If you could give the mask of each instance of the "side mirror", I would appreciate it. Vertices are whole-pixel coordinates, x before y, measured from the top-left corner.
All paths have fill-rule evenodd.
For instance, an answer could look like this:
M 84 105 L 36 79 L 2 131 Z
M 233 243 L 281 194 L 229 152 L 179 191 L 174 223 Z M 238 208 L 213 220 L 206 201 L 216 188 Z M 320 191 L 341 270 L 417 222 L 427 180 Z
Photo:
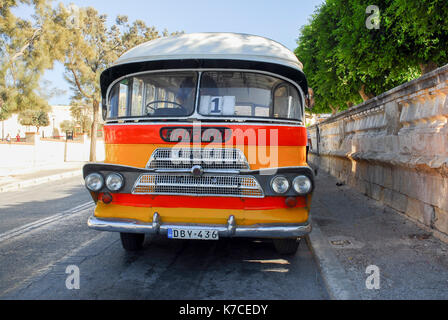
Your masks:
M 314 98 L 314 92 L 312 88 L 308 88 L 308 92 L 307 96 L 305 100 L 306 106 L 307 109 L 312 110 L 313 108 L 315 103 Z

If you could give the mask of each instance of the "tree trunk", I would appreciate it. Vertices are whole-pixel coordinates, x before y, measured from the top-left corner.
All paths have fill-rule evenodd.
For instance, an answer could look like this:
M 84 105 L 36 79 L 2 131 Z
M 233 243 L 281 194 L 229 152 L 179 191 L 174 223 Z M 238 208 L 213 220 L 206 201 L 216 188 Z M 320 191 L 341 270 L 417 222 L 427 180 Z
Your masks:
M 426 63 L 419 63 L 420 71 L 421 69 L 422 74 L 425 74 L 430 72 L 438 68 L 437 64 L 431 61 L 430 61 Z
M 90 156 L 89 161 L 91 162 L 95 162 L 96 160 L 96 145 L 97 137 L 98 121 L 99 103 L 95 98 L 93 101 L 93 119 L 91 127 L 91 137 L 90 152 Z
M 329 106 L 332 111 L 332 115 L 334 115 L 338 112 L 339 108 L 339 106 L 334 107 L 331 105 L 329 105 Z
M 0 113 L 2 116 L 2 141 L 4 140 L 4 125 L 3 110 L 3 101 L 0 97 Z
M 361 89 L 359 91 L 360 96 L 362 97 L 363 101 L 366 101 L 374 97 L 370 94 L 366 94 L 365 91 L 365 84 L 362 84 Z

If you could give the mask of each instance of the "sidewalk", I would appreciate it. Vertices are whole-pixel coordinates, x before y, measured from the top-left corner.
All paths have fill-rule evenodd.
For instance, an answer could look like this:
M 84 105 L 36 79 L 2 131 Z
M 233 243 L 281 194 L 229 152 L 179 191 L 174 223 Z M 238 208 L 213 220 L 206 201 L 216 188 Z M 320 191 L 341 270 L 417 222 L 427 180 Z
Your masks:
M 311 210 L 314 229 L 310 236 L 310 243 L 320 267 L 331 296 L 336 299 L 448 299 L 448 245 L 432 236 L 430 232 L 420 228 L 414 223 L 392 210 L 344 185 L 338 187 L 336 179 L 319 169 Z M 366 273 L 366 268 L 371 265 L 378 266 L 380 274 L 380 289 L 366 289 L 366 280 L 373 272 Z
M 56 165 L 52 165 L 30 168 L 22 168 L 14 170 L 0 171 L 0 193 L 4 192 L 17 190 L 21 188 L 31 186 L 62 179 L 82 175 L 82 167 L 87 162 L 67 162 Z

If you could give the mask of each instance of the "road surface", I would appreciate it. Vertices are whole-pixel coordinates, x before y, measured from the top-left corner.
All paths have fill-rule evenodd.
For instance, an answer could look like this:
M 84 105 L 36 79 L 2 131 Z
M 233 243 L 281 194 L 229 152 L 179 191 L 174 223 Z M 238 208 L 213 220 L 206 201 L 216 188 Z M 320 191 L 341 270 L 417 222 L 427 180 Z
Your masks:
M 241 299 L 329 299 L 320 273 L 306 242 L 302 241 L 298 253 L 292 257 L 284 257 L 276 253 L 271 241 L 246 239 L 223 239 L 216 241 L 170 240 L 160 237 L 146 239 L 143 250 L 136 253 L 128 253 L 123 250 L 117 233 L 101 232 L 88 229 L 86 222 L 93 209 L 93 204 L 80 176 L 11 192 L 0 193 L 0 299 Z M 79 270 L 79 289 L 73 288 L 75 282 L 66 280 L 74 274 L 72 265 Z

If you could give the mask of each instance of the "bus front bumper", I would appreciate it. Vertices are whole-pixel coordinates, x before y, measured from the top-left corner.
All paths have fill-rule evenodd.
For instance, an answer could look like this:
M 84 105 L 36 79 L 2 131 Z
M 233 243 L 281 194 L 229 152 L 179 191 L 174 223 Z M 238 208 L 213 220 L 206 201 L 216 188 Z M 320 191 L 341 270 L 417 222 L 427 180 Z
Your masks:
M 159 215 L 155 212 L 152 223 L 148 223 L 129 219 L 107 218 L 98 218 L 92 215 L 88 220 L 88 226 L 93 229 L 101 231 L 107 231 L 129 233 L 159 234 L 164 235 L 168 234 L 168 229 L 181 229 L 198 231 L 202 230 L 207 231 L 218 231 L 219 237 L 241 237 L 264 238 L 288 238 L 301 237 L 311 232 L 312 227 L 309 222 L 301 224 L 259 224 L 247 226 L 237 226 L 233 215 L 229 217 L 226 225 L 204 224 L 170 224 L 162 223 Z

